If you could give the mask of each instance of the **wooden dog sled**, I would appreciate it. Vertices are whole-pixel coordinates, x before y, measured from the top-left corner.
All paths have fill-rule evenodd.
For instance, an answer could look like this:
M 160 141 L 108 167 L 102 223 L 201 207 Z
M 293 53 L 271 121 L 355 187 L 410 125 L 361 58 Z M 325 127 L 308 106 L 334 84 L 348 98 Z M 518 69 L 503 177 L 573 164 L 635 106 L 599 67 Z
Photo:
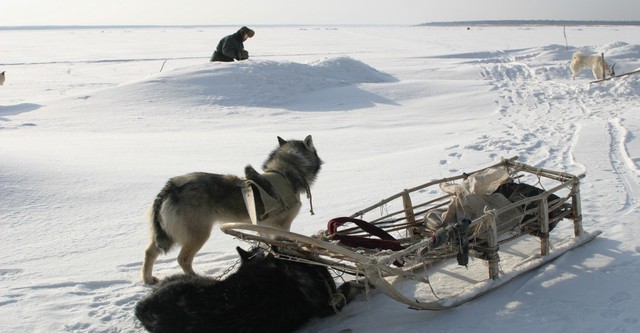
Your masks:
M 328 228 L 310 237 L 291 232 L 252 224 L 228 223 L 220 226 L 224 232 L 248 241 L 255 241 L 278 247 L 278 256 L 284 259 L 325 265 L 344 273 L 343 278 L 363 279 L 382 293 L 414 309 L 441 310 L 458 306 L 483 295 L 522 274 L 554 260 L 563 254 L 594 239 L 601 231 L 590 232 L 583 231 L 579 184 L 581 176 L 533 167 L 516 161 L 515 157 L 477 171 L 430 182 L 402 191 L 347 217 L 336 218 L 329 222 Z M 563 220 L 572 221 L 572 228 L 560 224 Z M 561 237 L 563 231 L 572 235 Z

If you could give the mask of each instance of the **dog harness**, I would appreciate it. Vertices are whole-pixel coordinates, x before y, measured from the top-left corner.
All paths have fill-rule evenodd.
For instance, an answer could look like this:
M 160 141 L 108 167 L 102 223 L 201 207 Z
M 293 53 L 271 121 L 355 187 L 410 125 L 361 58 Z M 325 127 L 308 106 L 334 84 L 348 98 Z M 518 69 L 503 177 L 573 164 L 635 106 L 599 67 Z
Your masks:
M 256 225 L 259 221 L 263 221 L 273 215 L 286 210 L 300 203 L 299 195 L 293 191 L 292 187 L 288 180 L 282 174 L 275 172 L 268 172 L 261 175 L 274 187 L 277 197 L 272 196 L 257 183 L 249 179 L 245 179 L 241 188 L 246 206 L 252 223 Z M 253 191 L 253 185 L 258 189 L 264 208 L 264 213 L 258 217 L 256 210 L 255 199 Z

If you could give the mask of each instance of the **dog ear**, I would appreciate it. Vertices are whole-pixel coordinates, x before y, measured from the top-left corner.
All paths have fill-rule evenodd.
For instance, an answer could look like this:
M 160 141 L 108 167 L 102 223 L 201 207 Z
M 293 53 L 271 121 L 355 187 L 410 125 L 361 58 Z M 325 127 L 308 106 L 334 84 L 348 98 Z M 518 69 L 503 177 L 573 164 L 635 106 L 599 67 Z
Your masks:
M 237 246 L 236 249 L 238 253 L 241 258 L 241 261 L 244 262 L 248 261 L 251 257 L 251 253 L 246 251 L 239 246 Z
M 315 151 L 315 146 L 314 148 L 313 140 L 311 135 L 309 135 L 304 139 L 304 143 L 308 148 L 309 150 L 314 151 Z
M 287 141 L 283 139 L 279 136 L 277 138 L 280 146 L 281 146 L 287 143 Z

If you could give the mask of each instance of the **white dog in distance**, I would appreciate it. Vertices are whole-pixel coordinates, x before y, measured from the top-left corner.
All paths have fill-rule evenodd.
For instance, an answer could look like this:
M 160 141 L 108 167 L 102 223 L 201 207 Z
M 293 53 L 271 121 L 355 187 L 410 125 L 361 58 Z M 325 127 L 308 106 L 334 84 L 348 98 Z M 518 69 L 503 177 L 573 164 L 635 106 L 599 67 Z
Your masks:
M 603 73 L 603 62 L 605 68 L 604 72 L 606 76 L 610 76 L 615 75 L 613 69 L 601 56 L 595 55 L 582 55 L 581 53 L 577 52 L 573 54 L 572 60 L 570 66 L 572 73 L 572 79 L 575 80 L 575 76 L 583 69 L 591 69 L 595 79 L 598 80 L 603 79 L 602 75 Z

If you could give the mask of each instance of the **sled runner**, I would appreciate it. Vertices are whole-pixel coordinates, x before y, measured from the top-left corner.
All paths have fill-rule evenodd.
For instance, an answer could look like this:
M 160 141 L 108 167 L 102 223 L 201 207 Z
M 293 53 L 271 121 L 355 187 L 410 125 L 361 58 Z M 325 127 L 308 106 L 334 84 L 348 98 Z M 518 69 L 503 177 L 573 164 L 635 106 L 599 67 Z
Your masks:
M 364 279 L 382 293 L 414 309 L 429 310 L 442 310 L 458 306 L 483 295 L 522 274 L 554 260 L 563 254 L 594 239 L 601 231 L 589 232 L 583 231 L 579 184 L 584 175 L 576 176 L 566 173 L 538 168 L 517 162 L 515 157 L 477 171 L 426 183 L 400 192 L 349 216 L 332 219 L 327 228 L 310 237 L 287 231 L 252 224 L 228 223 L 221 226 L 222 231 L 244 240 L 279 246 L 280 258 L 328 266 L 338 271 L 350 274 L 355 279 Z M 566 220 L 573 224 L 560 224 Z

